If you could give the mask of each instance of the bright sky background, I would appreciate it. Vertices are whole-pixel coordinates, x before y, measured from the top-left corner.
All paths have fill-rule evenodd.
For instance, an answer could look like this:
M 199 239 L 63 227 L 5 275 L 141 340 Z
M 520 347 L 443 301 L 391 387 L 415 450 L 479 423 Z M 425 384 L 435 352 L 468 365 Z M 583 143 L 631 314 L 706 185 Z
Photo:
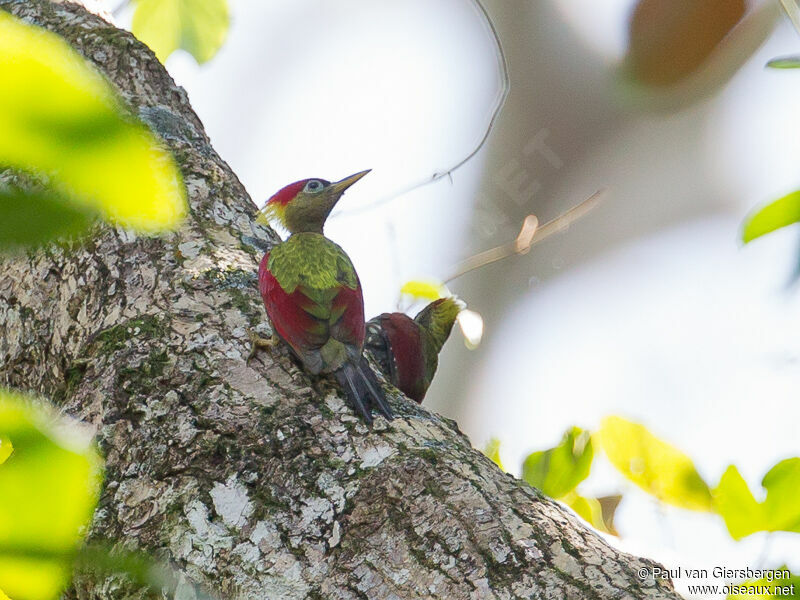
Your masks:
M 501 438 L 504 462 L 514 471 L 528 452 L 549 447 L 573 424 L 594 428 L 604 414 L 621 414 L 638 420 L 691 455 L 712 486 L 729 463 L 735 462 L 756 493 L 763 473 L 779 459 L 797 455 L 800 414 L 800 305 L 796 290 L 784 287 L 800 249 L 796 228 L 780 232 L 743 249 L 736 241 L 741 219 L 752 206 L 800 187 L 800 72 L 766 72 L 762 66 L 771 57 L 800 52 L 800 39 L 786 22 L 715 100 L 675 115 L 645 115 L 629 120 L 577 163 L 566 166 L 559 192 L 570 199 L 586 190 L 609 187 L 611 198 L 587 230 L 577 226 L 553 246 L 542 245 L 524 280 L 532 279 L 497 332 L 480 349 L 480 368 L 473 373 L 460 424 L 479 448 L 491 435 Z M 499 86 L 492 43 L 475 10 L 464 0 L 374 2 L 367 0 L 234 0 L 231 36 L 218 57 L 200 68 L 186 55 L 174 54 L 167 67 L 186 88 L 218 151 L 228 161 L 259 205 L 285 183 L 311 176 L 335 179 L 369 167 L 375 171 L 344 196 L 341 215 L 326 230 L 352 257 L 362 277 L 368 315 L 393 309 L 401 282 L 413 277 L 444 276 L 464 254 L 475 193 L 483 175 L 483 154 L 454 176 L 362 214 L 345 214 L 449 166 L 470 150 L 481 134 Z M 583 493 L 625 492 L 618 515 L 619 547 L 675 565 L 749 567 L 787 563 L 800 572 L 800 535 L 773 535 L 769 545 L 757 535 L 735 544 L 718 518 L 659 507 L 599 461 Z M 561 0 L 558 10 L 588 46 L 611 64 L 622 55 L 629 0 Z M 579 262 L 560 270 L 563 243 L 585 253 Z
M 402 282 L 412 277 L 439 276 L 459 258 L 459 242 L 469 222 L 471 198 L 482 167 L 479 159 L 461 171 L 452 186 L 447 180 L 420 189 L 378 209 L 352 213 L 377 198 L 387 197 L 450 167 L 472 149 L 483 134 L 500 87 L 492 41 L 472 5 L 462 0 L 442 0 L 432 3 L 419 0 L 378 3 L 361 0 L 269 0 L 233 0 L 233 24 L 228 41 L 215 59 L 200 69 L 188 55 L 176 52 L 168 63 L 171 73 L 187 90 L 219 153 L 231 164 L 257 204 L 262 205 L 279 187 L 296 180 L 315 176 L 334 180 L 369 167 L 374 171 L 346 194 L 325 232 L 346 248 L 364 281 L 366 310 L 370 315 L 394 308 Z

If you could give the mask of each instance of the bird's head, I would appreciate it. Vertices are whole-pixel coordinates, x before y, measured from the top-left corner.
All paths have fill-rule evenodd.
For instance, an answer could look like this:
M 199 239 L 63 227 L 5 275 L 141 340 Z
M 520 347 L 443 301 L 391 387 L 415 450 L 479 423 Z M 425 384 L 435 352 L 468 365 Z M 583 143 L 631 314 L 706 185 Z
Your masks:
M 462 301 L 454 296 L 448 296 L 450 297 L 440 298 L 430 303 L 415 316 L 414 320 L 423 330 L 427 331 L 436 345 L 435 350 L 437 354 L 449 336 L 453 326 L 460 312 L 466 308 L 466 304 Z
M 287 185 L 270 198 L 262 210 L 262 215 L 266 218 L 276 221 L 291 234 L 302 232 L 322 233 L 323 226 L 332 209 L 347 189 L 371 171 L 365 170 L 333 183 L 323 179 L 306 179 Z

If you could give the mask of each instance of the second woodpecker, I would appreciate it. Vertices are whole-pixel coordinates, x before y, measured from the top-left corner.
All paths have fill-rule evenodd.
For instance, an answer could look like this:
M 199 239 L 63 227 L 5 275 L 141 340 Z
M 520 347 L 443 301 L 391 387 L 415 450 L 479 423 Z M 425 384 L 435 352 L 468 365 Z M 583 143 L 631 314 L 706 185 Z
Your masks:
M 451 332 L 454 322 L 465 305 L 455 297 L 439 298 L 430 303 L 412 319 L 403 313 L 384 313 L 370 320 L 367 326 L 367 338 L 366 347 L 388 380 L 408 397 L 421 404 L 438 367 L 438 355 Z
M 323 226 L 332 209 L 345 191 L 370 171 L 362 171 L 335 183 L 320 179 L 307 179 L 285 186 L 266 203 L 264 214 L 280 223 L 291 234 L 286 241 L 277 245 L 263 257 L 259 267 L 259 287 L 268 316 L 278 337 L 287 343 L 306 369 L 312 374 L 333 373 L 353 406 L 366 422 L 372 423 L 371 409 L 375 408 L 389 420 L 393 417 L 379 383 L 362 353 L 365 335 L 365 323 L 363 299 L 359 280 L 353 264 L 343 249 L 323 235 Z

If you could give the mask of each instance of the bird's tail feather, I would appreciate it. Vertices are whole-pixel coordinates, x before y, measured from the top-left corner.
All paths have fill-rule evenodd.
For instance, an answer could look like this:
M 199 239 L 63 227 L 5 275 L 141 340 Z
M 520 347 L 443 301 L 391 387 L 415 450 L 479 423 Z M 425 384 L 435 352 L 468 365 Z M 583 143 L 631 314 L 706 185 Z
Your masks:
M 393 415 L 389 406 L 382 388 L 376 377 L 367 360 L 362 355 L 360 362 L 358 371 L 371 395 L 372 399 L 371 405 L 375 408 L 388 420 L 393 420 Z
M 363 356 L 354 361 L 348 362 L 334 373 L 341 387 L 355 409 L 369 425 L 373 420 L 371 411 L 374 407 L 388 420 L 392 420 L 393 416 L 377 378 L 364 357 Z

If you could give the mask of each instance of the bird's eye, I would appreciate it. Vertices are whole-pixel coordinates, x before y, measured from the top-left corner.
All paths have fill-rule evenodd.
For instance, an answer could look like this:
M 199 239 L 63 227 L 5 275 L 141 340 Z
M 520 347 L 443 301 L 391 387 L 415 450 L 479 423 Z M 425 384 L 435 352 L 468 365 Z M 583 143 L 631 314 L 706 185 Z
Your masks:
M 321 181 L 317 180 L 312 180 L 307 183 L 305 187 L 305 191 L 313 193 L 321 191 L 325 185 Z

